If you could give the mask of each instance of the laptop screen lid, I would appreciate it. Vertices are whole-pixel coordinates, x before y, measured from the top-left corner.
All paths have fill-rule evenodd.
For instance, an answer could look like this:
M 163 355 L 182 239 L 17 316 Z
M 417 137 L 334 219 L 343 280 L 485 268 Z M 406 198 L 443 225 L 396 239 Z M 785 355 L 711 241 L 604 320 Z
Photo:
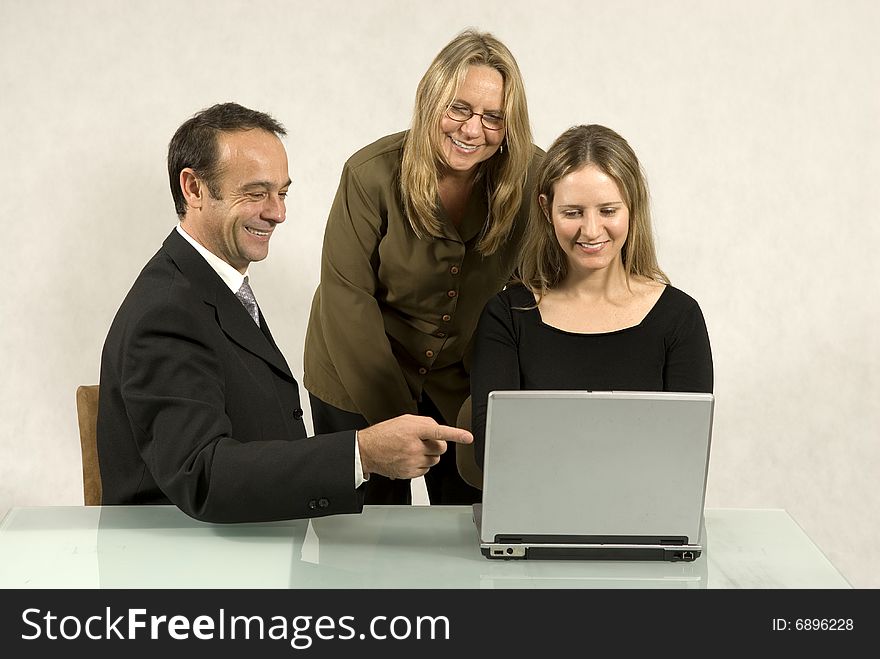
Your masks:
M 625 558 L 628 549 L 654 545 L 686 545 L 699 551 L 714 403 L 714 395 L 667 392 L 509 391 L 490 393 L 488 402 L 480 538 L 485 553 L 488 545 L 562 546 L 576 558 L 578 545 L 608 549 L 612 558 Z M 514 556 L 524 556 L 528 552 L 514 552 Z

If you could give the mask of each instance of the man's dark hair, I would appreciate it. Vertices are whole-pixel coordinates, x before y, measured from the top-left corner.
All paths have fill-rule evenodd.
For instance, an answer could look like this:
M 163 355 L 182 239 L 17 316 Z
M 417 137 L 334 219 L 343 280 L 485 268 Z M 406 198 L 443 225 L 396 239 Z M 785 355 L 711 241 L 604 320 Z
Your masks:
M 217 141 L 217 137 L 220 132 L 228 132 L 261 129 L 280 137 L 286 136 L 286 130 L 282 125 L 268 114 L 247 108 L 235 103 L 220 103 L 200 111 L 179 127 L 170 141 L 167 158 L 170 186 L 178 217 L 182 219 L 188 207 L 180 186 L 179 176 L 183 168 L 191 168 L 204 180 L 212 197 L 219 198 L 220 192 L 217 184 L 219 155 Z

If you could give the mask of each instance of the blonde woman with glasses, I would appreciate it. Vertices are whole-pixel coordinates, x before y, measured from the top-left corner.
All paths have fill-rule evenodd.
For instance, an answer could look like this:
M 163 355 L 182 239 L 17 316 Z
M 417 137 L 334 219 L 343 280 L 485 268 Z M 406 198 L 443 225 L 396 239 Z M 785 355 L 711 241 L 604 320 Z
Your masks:
M 518 66 L 508 48 L 492 35 L 468 29 L 441 49 L 418 85 L 411 129 L 382 138 L 355 153 L 346 163 L 325 230 L 320 283 L 314 297 L 305 343 L 304 368 L 315 432 L 323 433 L 362 428 L 406 413 L 430 416 L 442 424 L 454 425 L 461 405 L 469 394 L 469 347 L 482 307 L 510 278 L 528 215 L 541 151 L 533 145 L 524 87 Z M 459 477 L 454 454 L 449 452 L 424 476 L 432 504 L 468 504 L 478 501 L 481 493 Z M 410 504 L 410 482 L 371 475 L 364 487 L 366 504 Z
M 673 286 L 658 264 L 652 232 L 647 185 L 638 159 L 629 144 L 613 130 L 597 125 L 572 127 L 550 146 L 538 175 L 537 200 L 539 208 L 530 219 L 514 282 L 486 304 L 476 333 L 472 374 L 472 426 L 477 463 L 482 467 L 488 393 L 497 390 L 600 390 L 713 392 L 713 364 L 706 325 L 697 301 Z

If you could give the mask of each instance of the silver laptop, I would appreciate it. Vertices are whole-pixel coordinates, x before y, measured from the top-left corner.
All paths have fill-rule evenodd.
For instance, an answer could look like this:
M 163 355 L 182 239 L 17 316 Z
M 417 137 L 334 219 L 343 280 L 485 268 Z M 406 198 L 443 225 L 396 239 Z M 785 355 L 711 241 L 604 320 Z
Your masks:
M 474 505 L 474 518 L 479 530 L 482 553 L 489 558 L 607 559 L 612 560 L 695 560 L 703 550 L 703 514 L 715 396 L 701 393 L 591 391 L 497 391 L 489 394 L 485 443 L 483 503 Z

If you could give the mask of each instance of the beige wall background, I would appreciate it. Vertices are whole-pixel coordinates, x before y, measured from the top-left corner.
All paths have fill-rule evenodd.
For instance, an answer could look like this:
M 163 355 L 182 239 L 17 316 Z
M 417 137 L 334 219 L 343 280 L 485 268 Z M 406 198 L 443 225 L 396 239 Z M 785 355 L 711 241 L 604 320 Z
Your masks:
M 286 224 L 276 233 L 269 260 L 250 269 L 255 292 L 295 373 L 302 373 L 302 349 L 309 302 L 317 281 L 323 227 L 343 162 L 354 150 L 387 133 L 408 127 L 416 84 L 438 49 L 468 25 L 492 31 L 510 46 L 524 73 L 536 143 L 545 148 L 562 130 L 576 123 L 604 123 L 627 137 L 643 161 L 652 190 L 661 264 L 676 285 L 699 299 L 708 323 L 715 359 L 717 405 L 707 505 L 713 507 L 785 507 L 855 587 L 880 587 L 880 493 L 880 310 L 876 271 L 880 228 L 875 191 L 880 174 L 880 5 L 870 0 L 686 1 L 509 0 L 225 1 L 0 0 L 0 211 L 7 280 L 0 298 L 0 506 L 81 505 L 81 473 L 73 391 L 78 384 L 97 382 L 101 345 L 116 308 L 139 271 L 176 222 L 164 166 L 166 144 L 177 126 L 199 108 L 227 99 L 268 111 L 286 124 L 293 182 Z

